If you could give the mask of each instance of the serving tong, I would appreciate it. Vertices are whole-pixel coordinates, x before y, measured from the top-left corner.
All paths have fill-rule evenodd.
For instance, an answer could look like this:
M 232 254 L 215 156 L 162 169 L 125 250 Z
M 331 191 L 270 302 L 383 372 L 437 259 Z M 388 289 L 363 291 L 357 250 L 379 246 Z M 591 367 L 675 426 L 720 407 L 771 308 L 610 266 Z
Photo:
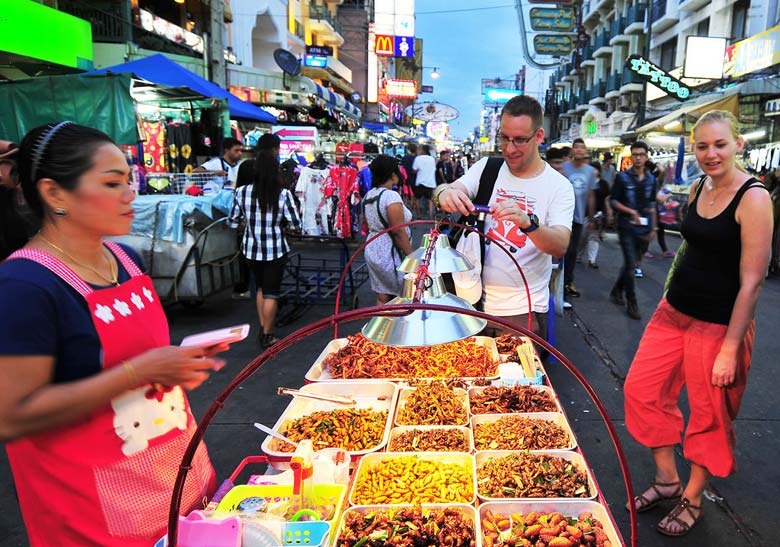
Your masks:
M 312 393 L 290 388 L 278 387 L 277 392 L 280 395 L 287 395 L 299 397 L 303 397 L 350 406 L 354 406 L 358 403 L 353 399 L 349 397 L 332 394 L 320 394 Z

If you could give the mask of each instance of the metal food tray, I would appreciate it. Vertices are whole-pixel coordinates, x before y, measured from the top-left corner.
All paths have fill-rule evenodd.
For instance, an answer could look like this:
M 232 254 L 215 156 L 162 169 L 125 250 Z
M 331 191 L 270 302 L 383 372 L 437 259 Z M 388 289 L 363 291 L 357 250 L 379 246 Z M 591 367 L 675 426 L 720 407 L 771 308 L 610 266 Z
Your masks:
M 474 506 L 465 504 L 420 504 L 425 515 L 427 510 L 432 510 L 455 509 L 465 517 L 471 518 L 474 524 L 476 546 L 482 546 L 481 520 L 477 516 L 477 512 Z M 360 505 L 350 507 L 343 512 L 334 535 L 334 547 L 338 545 L 338 540 L 344 527 L 348 513 L 354 513 L 365 514 L 374 511 L 384 511 L 395 510 L 407 507 L 413 507 L 413 504 L 400 504 L 396 505 Z
M 417 388 L 413 387 L 406 387 L 400 390 L 394 421 L 394 426 L 410 426 L 433 425 L 449 425 L 468 426 L 470 413 L 469 406 L 468 392 L 461 388 L 452 388 L 457 398 L 461 400 L 462 405 L 465 410 L 465 419 L 463 422 L 455 424 L 403 424 L 398 422 L 398 418 L 400 411 L 406 404 L 409 397 Z
M 468 389 L 469 399 L 469 412 L 471 416 L 480 416 L 488 413 L 478 413 L 476 414 L 471 411 L 471 399 L 474 394 L 480 393 L 488 387 L 505 388 L 509 390 L 511 386 L 496 385 L 492 386 L 473 386 Z M 558 397 L 552 387 L 541 385 L 530 385 L 529 387 L 535 389 L 533 390 L 549 393 L 558 410 L 557 412 L 564 413 Z M 502 415 L 508 413 L 501 413 Z
M 572 498 L 495 498 L 482 495 L 477 491 L 478 498 L 482 501 L 488 501 L 511 500 L 517 499 L 524 500 L 534 500 L 541 499 L 554 501 L 579 500 L 594 500 L 598 494 L 598 490 L 594 479 L 590 469 L 586 462 L 585 458 L 578 452 L 563 450 L 541 450 L 539 451 L 529 451 L 530 454 L 543 454 L 568 460 L 572 462 L 582 471 L 586 473 L 588 484 L 588 496 Z M 483 463 L 491 458 L 500 458 L 514 454 L 518 452 L 514 450 L 487 450 L 475 452 L 475 460 L 477 469 Z
M 386 448 L 389 451 L 391 447 L 393 440 L 401 434 L 407 431 L 416 430 L 456 430 L 460 431 L 466 436 L 468 443 L 468 453 L 474 453 L 474 445 L 472 432 L 470 428 L 466 426 L 452 426 L 418 425 L 412 425 L 410 426 L 397 426 L 392 428 L 390 434 Z M 406 452 L 409 453 L 419 453 L 418 451 Z
M 344 347 L 348 344 L 348 338 L 339 338 L 330 341 L 318 357 L 313 365 L 307 372 L 305 376 L 305 382 L 342 382 L 346 381 L 355 382 L 367 382 L 379 380 L 398 382 L 406 381 L 409 378 L 387 378 L 365 379 L 344 379 L 334 378 L 323 362 L 328 355 L 336 352 Z M 486 346 L 491 351 L 492 357 L 497 366 L 500 361 L 494 338 L 483 336 L 473 336 L 477 345 Z M 498 378 L 498 373 L 496 369 L 495 375 L 484 377 L 492 380 Z M 463 377 L 463 381 L 472 381 L 478 379 L 475 377 Z
M 540 412 L 536 413 L 515 413 L 493 414 L 482 414 L 472 415 L 470 425 L 476 443 L 476 424 L 495 422 L 502 418 L 513 416 L 520 416 L 532 419 L 550 421 L 562 427 L 567 434 L 570 440 L 569 445 L 556 449 L 559 450 L 574 450 L 577 446 L 576 438 L 564 414 L 557 412 Z M 475 449 L 479 450 L 475 445 Z
M 385 460 L 399 458 L 415 457 L 426 460 L 430 460 L 447 464 L 464 464 L 471 468 L 472 479 L 473 497 L 465 504 L 472 505 L 476 502 L 476 469 L 475 460 L 473 455 L 460 452 L 417 452 L 413 453 L 403 452 L 387 452 L 383 453 L 372 453 L 366 455 L 361 458 L 357 469 L 353 476 L 349 494 L 349 503 L 354 506 L 361 505 L 354 501 L 354 497 L 355 489 L 361 476 L 367 468 L 376 465 Z M 449 504 L 452 502 L 445 502 L 442 504 Z
M 355 382 L 345 381 L 337 383 L 319 384 L 311 384 L 303 386 L 300 391 L 325 395 L 330 394 L 352 397 L 356 402 L 356 406 L 350 407 L 341 404 L 295 396 L 272 428 L 276 431 L 284 435 L 288 425 L 291 421 L 318 411 L 329 411 L 337 409 L 353 408 L 358 409 L 372 409 L 378 411 L 386 411 L 388 415 L 383 437 L 381 441 L 376 447 L 359 451 L 347 451 L 354 463 L 360 456 L 381 450 L 387 444 L 398 395 L 398 390 L 396 384 L 386 381 L 374 381 L 361 382 L 358 387 Z M 268 455 L 271 465 L 278 469 L 288 469 L 293 452 L 280 452 L 271 449 L 272 438 L 268 436 L 263 442 L 261 447 L 263 452 Z M 318 449 L 325 447 L 314 447 Z
M 494 514 L 502 514 L 508 516 L 513 513 L 527 514 L 532 511 L 543 513 L 561 512 L 565 517 L 575 519 L 583 512 L 589 512 L 600 521 L 612 547 L 626 546 L 615 527 L 608 511 L 603 505 L 594 501 L 586 500 L 567 500 L 563 501 L 549 500 L 536 500 L 534 501 L 494 501 L 481 503 L 478 509 L 480 524 L 486 513 L 490 511 Z

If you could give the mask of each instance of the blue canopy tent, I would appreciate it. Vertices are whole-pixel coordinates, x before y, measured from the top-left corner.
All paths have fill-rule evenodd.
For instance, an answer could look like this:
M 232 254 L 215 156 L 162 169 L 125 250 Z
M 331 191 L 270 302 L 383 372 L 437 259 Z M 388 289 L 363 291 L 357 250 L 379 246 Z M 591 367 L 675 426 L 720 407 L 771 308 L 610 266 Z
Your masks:
M 140 78 L 154 83 L 172 87 L 186 87 L 201 95 L 215 98 L 226 99 L 231 118 L 257 121 L 267 123 L 275 123 L 276 119 L 273 115 L 250 103 L 240 99 L 218 85 L 207 80 L 190 71 L 161 54 L 156 54 L 148 57 L 109 67 L 89 72 L 86 74 L 131 73 Z

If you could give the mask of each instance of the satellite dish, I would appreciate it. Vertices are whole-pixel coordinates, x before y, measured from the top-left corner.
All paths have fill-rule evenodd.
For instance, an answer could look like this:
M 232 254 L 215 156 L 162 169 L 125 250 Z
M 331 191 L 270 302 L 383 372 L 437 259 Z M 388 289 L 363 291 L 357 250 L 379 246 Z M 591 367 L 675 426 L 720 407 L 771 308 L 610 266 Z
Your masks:
M 282 48 L 278 48 L 274 50 L 273 55 L 275 61 L 280 68 L 287 74 L 293 76 L 297 76 L 301 74 L 301 66 L 300 61 L 294 54 L 287 50 Z
M 357 104 L 361 102 L 362 100 L 362 96 L 359 92 L 355 91 L 350 95 L 350 99 L 353 103 Z

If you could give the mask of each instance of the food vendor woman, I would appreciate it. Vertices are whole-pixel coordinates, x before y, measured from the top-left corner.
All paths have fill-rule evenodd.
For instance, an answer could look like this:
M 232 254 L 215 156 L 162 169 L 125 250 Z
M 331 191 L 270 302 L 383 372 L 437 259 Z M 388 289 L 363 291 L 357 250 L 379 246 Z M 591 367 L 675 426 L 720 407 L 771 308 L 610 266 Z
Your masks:
M 210 356 L 227 347 L 204 349 L 170 347 L 168 323 L 157 295 L 135 252 L 101 238 L 128 233 L 133 217 L 129 167 L 121 151 L 105 133 L 64 121 L 35 128 L 25 136 L 18 154 L 19 174 L 26 200 L 43 222 L 39 233 L 0 265 L 0 439 L 6 446 L 31 546 L 149 546 L 164 534 L 173 486 L 183 452 L 196 426 L 183 389 L 194 389 L 225 363 Z M 214 488 L 214 472 L 204 445 L 199 446 L 185 489 L 182 510 L 195 509 Z

